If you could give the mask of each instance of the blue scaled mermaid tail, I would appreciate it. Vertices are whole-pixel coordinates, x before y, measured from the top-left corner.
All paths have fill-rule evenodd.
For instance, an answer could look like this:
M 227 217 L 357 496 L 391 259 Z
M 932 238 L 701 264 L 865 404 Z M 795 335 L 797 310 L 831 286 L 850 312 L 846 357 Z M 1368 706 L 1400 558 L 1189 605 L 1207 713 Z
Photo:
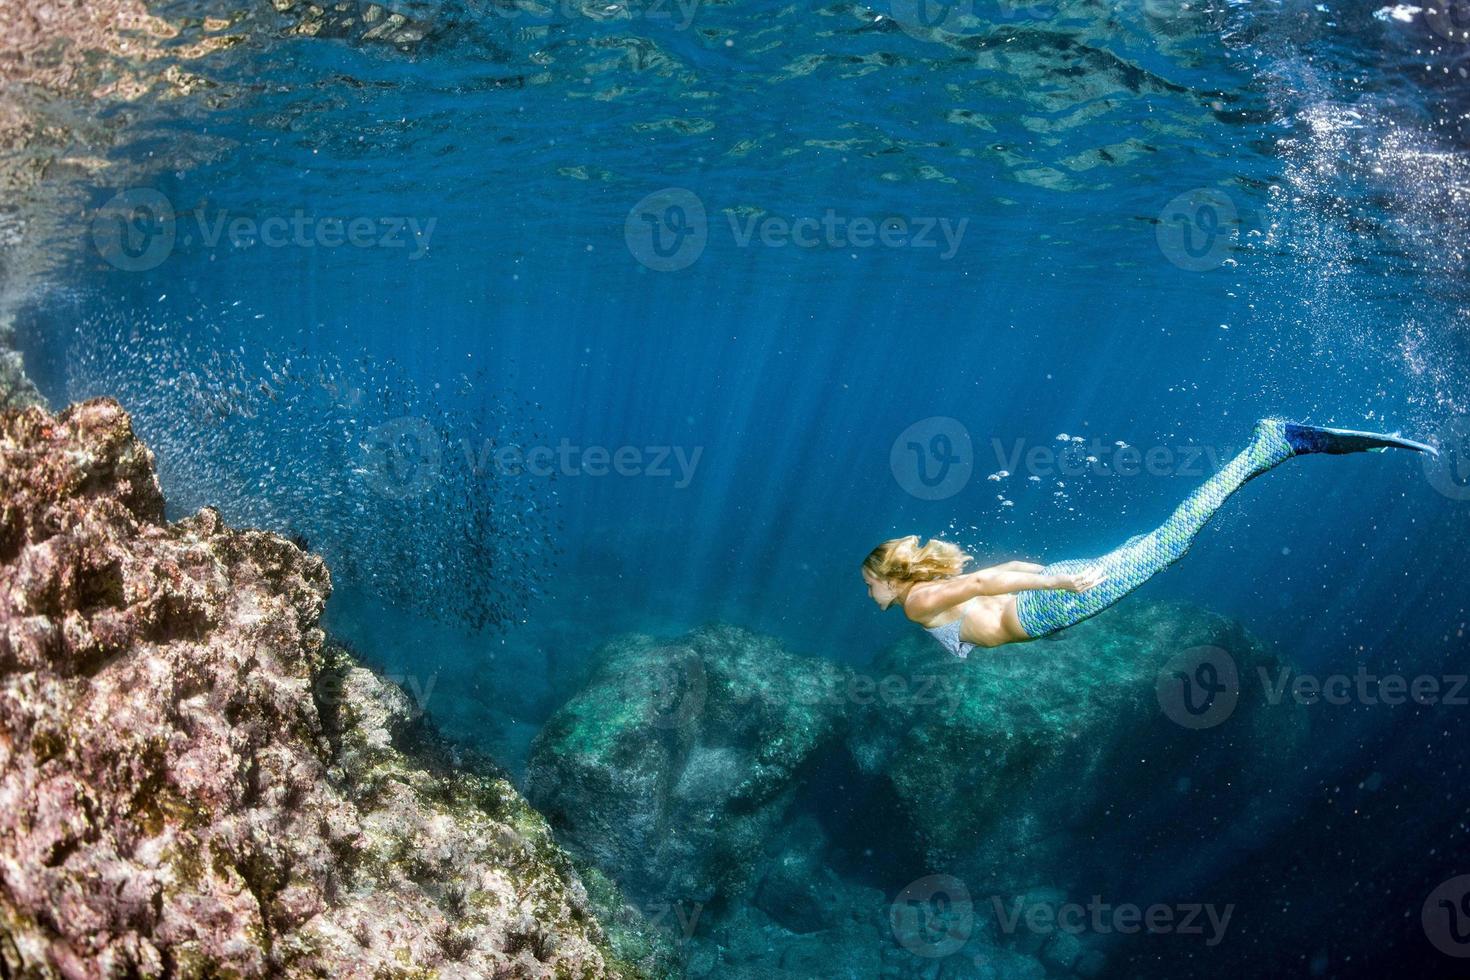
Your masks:
M 1250 444 L 1189 497 L 1154 531 L 1133 537 L 1102 558 L 1065 560 L 1045 566 L 1041 575 L 1073 574 L 1096 567 L 1107 577 L 1088 591 L 1077 593 L 1061 590 L 1027 590 L 1017 595 L 1017 614 L 1022 629 L 1033 639 L 1052 634 L 1100 613 L 1186 554 L 1197 534 L 1231 494 L 1244 484 L 1291 457 L 1311 453 L 1340 454 L 1401 448 L 1438 455 L 1433 447 L 1394 435 L 1318 427 L 1276 419 L 1263 419 L 1256 424 Z

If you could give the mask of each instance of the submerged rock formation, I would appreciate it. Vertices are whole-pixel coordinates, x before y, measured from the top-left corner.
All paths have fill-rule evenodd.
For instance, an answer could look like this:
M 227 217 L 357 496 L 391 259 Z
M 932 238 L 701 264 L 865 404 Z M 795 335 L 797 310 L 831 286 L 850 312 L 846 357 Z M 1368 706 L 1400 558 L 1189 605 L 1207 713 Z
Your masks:
M 1165 895 L 1216 856 L 1267 834 L 1276 815 L 1270 787 L 1303 745 L 1303 711 L 1289 699 L 1273 705 L 1251 686 L 1255 670 L 1276 664 L 1238 624 L 1191 606 L 1133 601 L 1051 640 L 953 658 L 917 631 L 858 670 L 786 653 L 774 641 L 732 627 L 707 627 L 668 643 L 638 635 L 609 645 L 586 686 L 553 716 L 533 747 L 527 792 L 572 849 L 641 896 L 666 895 L 709 905 L 686 951 L 687 975 L 699 977 L 924 976 L 992 978 L 1093 977 L 1105 970 L 1120 935 L 1033 931 L 997 911 L 1086 903 L 1093 894 L 1143 906 Z M 1190 658 L 1225 656 L 1241 680 L 1229 710 L 1202 719 L 1176 713 L 1166 682 L 1195 668 Z
M 876 658 L 873 669 L 882 676 L 927 677 L 950 698 L 942 706 L 910 684 L 896 696 L 860 709 L 849 747 L 861 767 L 891 782 L 922 843 L 930 865 L 961 873 L 971 884 L 1014 894 L 1036 883 L 1035 868 L 1067 868 L 1072 878 L 1090 864 L 1098 872 L 1116 863 L 1114 850 L 1099 845 L 1110 837 L 1151 843 L 1157 861 L 1171 845 L 1190 850 L 1219 834 L 1224 815 L 1239 829 L 1254 816 L 1257 796 L 1302 745 L 1305 714 L 1290 699 L 1271 706 L 1256 688 L 1240 694 L 1228 713 L 1192 729 L 1171 718 L 1160 702 L 1159 674 L 1173 661 L 1215 655 L 1228 657 L 1242 687 L 1250 685 L 1259 669 L 1279 666 L 1239 624 L 1192 605 L 1130 601 L 1092 620 L 1038 643 L 975 652 L 969 662 L 955 659 L 923 636 L 908 637 Z
M 209 509 L 168 525 L 151 458 L 116 402 L 95 399 L 51 416 L 37 408 L 0 413 L 0 974 L 16 977 L 180 976 L 487 977 L 631 976 L 637 970 L 616 964 L 579 879 L 540 818 L 502 777 L 425 762 L 403 750 L 422 738 L 406 696 L 327 642 L 317 623 L 331 585 L 324 562 L 274 534 L 230 529 Z
M 740 894 L 750 887 L 766 840 L 775 834 L 792 803 L 802 768 L 819 752 L 840 745 L 842 704 L 819 693 L 840 688 L 845 671 L 833 664 L 789 655 L 773 641 L 733 627 L 708 627 L 669 644 L 639 634 L 611 643 L 599 653 L 595 672 L 585 688 L 552 716 L 533 745 L 527 776 L 527 796 L 561 828 L 574 848 L 644 901 L 667 899 L 704 903 Z
M 25 373 L 21 355 L 12 345 L 13 328 L 3 320 L 3 312 L 0 312 L 0 409 L 44 405 L 44 400 L 29 377 Z

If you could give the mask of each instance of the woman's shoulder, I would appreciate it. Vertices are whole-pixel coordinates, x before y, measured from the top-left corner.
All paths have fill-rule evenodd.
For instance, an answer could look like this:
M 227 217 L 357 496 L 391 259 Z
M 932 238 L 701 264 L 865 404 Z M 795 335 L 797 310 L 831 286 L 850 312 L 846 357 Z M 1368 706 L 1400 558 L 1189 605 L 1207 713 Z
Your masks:
M 942 603 L 933 598 L 931 594 L 936 588 L 952 579 L 946 579 L 916 583 L 905 597 L 902 606 L 905 616 L 912 621 L 929 628 L 926 622 L 941 613 L 953 608 L 959 608 L 969 601 L 968 599 L 958 603 Z
M 925 607 L 921 597 L 915 594 L 920 593 L 925 583 L 918 583 L 911 587 L 908 593 L 904 595 L 900 603 L 901 612 L 911 621 L 923 625 Z

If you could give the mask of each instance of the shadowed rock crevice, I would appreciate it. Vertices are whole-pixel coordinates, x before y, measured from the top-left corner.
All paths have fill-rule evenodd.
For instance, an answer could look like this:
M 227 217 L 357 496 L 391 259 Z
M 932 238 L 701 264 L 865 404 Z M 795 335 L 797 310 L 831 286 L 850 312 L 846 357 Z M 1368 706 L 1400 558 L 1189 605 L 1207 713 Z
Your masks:
M 890 888 L 894 882 L 906 882 L 925 874 L 928 868 L 916 829 L 901 799 L 884 776 L 861 770 L 847 751 L 828 751 L 816 762 L 805 778 L 793 806 L 793 814 L 813 820 L 827 840 L 830 868 L 843 878 L 870 888 Z

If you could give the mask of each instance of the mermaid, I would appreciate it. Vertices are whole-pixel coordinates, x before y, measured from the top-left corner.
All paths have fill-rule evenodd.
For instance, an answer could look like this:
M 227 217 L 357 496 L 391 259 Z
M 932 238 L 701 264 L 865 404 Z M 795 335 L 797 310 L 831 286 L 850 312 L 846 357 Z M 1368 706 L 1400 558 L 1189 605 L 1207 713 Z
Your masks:
M 918 535 L 888 540 L 871 551 L 861 565 L 870 598 L 883 610 L 898 604 L 908 618 L 929 631 L 954 655 L 965 659 L 975 647 L 992 647 L 1050 636 L 1091 617 L 1114 604 L 1185 554 L 1198 533 L 1231 494 L 1247 482 L 1293 456 L 1313 453 L 1340 454 L 1401 448 L 1438 455 L 1434 447 L 1393 435 L 1318 427 L 1268 418 L 1256 423 L 1250 444 L 1192 494 L 1154 531 L 1134 536 L 1101 558 L 1066 560 L 1047 565 L 1016 561 L 961 573 L 970 556 L 953 544 L 933 539 L 920 546 Z

